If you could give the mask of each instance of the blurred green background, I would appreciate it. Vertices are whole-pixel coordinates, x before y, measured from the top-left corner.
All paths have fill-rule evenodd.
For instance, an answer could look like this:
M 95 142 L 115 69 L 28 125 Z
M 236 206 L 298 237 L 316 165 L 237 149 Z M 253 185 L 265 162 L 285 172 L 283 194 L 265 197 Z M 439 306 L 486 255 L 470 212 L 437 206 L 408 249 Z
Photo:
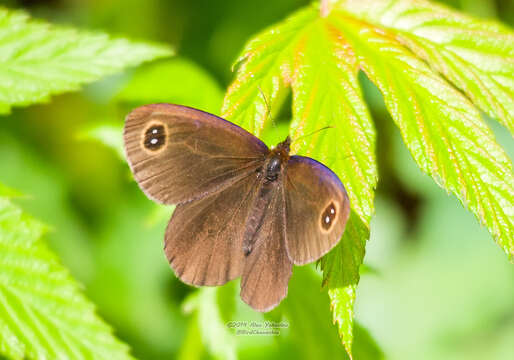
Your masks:
M 287 317 L 290 326 L 278 338 L 234 336 L 223 324 L 230 320 L 262 320 L 237 298 L 238 284 L 230 284 L 217 291 L 209 289 L 199 292 L 179 282 L 169 268 L 162 250 L 163 232 L 172 209 L 158 207 L 144 196 L 132 179 L 119 148 L 120 133 L 124 117 L 131 108 L 145 103 L 163 101 L 185 104 L 218 113 L 224 90 L 231 80 L 231 65 L 249 36 L 281 19 L 294 10 L 310 2 L 303 0 L 243 1 L 165 0 L 6 0 L 1 5 L 28 10 L 31 15 L 57 23 L 143 40 L 171 43 L 176 49 L 177 57 L 145 65 L 86 87 L 83 91 L 54 97 L 50 103 L 17 110 L 0 120 L 0 182 L 28 195 L 17 202 L 27 211 L 53 227 L 46 239 L 75 277 L 85 285 L 86 295 L 97 304 L 100 315 L 115 327 L 116 334 L 133 348 L 134 355 L 140 359 L 205 358 L 225 358 L 236 351 L 241 359 L 282 358 L 343 357 L 343 350 L 331 321 L 326 293 L 319 290 L 319 275 L 313 267 L 295 268 L 288 300 L 267 318 Z M 384 354 L 356 343 L 355 359 L 429 359 L 514 359 L 514 270 L 504 254 L 472 215 L 415 166 L 388 115 L 377 90 L 362 76 L 362 81 L 378 132 L 377 142 L 380 178 L 371 238 L 367 248 L 366 266 L 358 291 L 356 318 L 364 328 L 357 328 L 357 337 L 365 340 L 371 334 Z M 514 22 L 514 1 L 474 0 L 453 0 L 446 3 L 476 16 L 500 19 L 511 26 Z M 512 136 L 494 121 L 488 122 L 512 159 L 514 152 Z M 264 138 L 275 142 L 278 131 Z

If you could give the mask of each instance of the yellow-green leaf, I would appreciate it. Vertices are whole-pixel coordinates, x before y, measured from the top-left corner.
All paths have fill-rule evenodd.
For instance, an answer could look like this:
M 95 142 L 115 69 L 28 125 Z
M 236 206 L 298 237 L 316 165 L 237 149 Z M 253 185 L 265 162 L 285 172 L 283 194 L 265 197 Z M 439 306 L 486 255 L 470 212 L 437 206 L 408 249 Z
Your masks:
M 444 76 L 467 95 L 479 108 L 504 124 L 513 133 L 514 127 L 514 35 L 512 31 L 497 22 L 481 20 L 465 15 L 440 4 L 423 0 L 348 0 L 340 2 L 340 7 L 358 18 L 387 31 L 395 40 L 409 48 L 416 56 L 426 61 L 436 71 Z
M 293 143 L 292 149 L 294 153 L 312 157 L 326 164 L 341 178 L 348 192 L 352 208 L 352 219 L 340 244 L 323 259 L 323 267 L 336 322 L 347 351 L 351 354 L 354 297 L 339 298 L 339 291 L 353 291 L 359 279 L 359 267 L 363 260 L 365 242 L 369 236 L 369 223 L 373 210 L 373 197 L 377 179 L 377 172 L 374 154 L 374 129 L 357 80 L 358 70 L 357 62 L 347 43 L 327 20 L 320 17 L 318 7 L 309 7 L 299 11 L 280 24 L 263 32 L 248 43 L 239 60 L 240 66 L 235 80 L 228 90 L 223 107 L 223 115 L 256 134 L 260 134 L 266 125 L 266 100 L 275 111 L 280 105 L 289 86 L 293 91 L 293 117 L 290 131 L 293 140 L 328 125 L 333 127 Z M 335 304 L 343 302 L 350 311 L 341 312 Z
M 324 282 L 328 287 L 334 318 L 350 356 L 353 336 L 353 304 L 366 242 L 369 236 L 369 220 L 373 213 L 373 197 L 377 174 L 374 152 L 374 130 L 357 81 L 358 70 L 363 70 L 382 92 L 390 112 L 420 168 L 432 176 L 437 183 L 453 193 L 484 223 L 507 254 L 512 257 L 514 249 L 513 171 L 511 163 L 481 118 L 477 107 L 497 118 L 511 130 L 513 122 L 513 35 L 508 29 L 496 23 L 480 21 L 427 1 L 387 0 L 324 1 L 321 10 L 318 3 L 300 10 L 282 22 L 264 31 L 248 42 L 237 62 L 237 75 L 225 98 L 222 114 L 257 135 L 269 127 L 267 103 L 277 112 L 291 87 L 293 116 L 290 131 L 294 139 L 328 125 L 333 127 L 293 143 L 293 151 L 322 161 L 335 171 L 348 189 L 352 208 L 351 217 L 340 244 L 322 259 Z
M 409 51 L 390 33 L 352 18 L 341 12 L 334 11 L 329 19 L 351 43 L 361 67 L 382 92 L 387 107 L 402 134 L 404 141 L 421 169 L 433 177 L 439 185 L 454 193 L 464 205 L 470 209 L 489 229 L 496 241 L 509 257 L 514 256 L 514 175 L 511 162 L 501 147 L 497 144 L 491 131 L 486 125 L 478 111 L 469 100 Z

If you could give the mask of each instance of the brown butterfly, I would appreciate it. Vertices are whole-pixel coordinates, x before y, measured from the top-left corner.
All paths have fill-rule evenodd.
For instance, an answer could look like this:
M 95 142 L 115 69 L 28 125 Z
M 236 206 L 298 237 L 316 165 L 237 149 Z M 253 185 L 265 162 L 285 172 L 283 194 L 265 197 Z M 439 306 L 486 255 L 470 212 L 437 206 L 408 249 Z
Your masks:
M 290 137 L 270 150 L 261 140 L 243 129 L 219 117 L 188 107 L 169 104 L 153 104 L 137 108 L 127 116 L 124 131 L 125 150 L 130 167 L 138 184 L 149 198 L 162 204 L 177 204 L 165 234 L 165 253 L 177 276 L 186 284 L 212 286 L 221 285 L 241 275 L 241 298 L 255 310 L 268 311 L 275 307 L 286 295 L 293 264 L 302 265 L 317 260 L 337 244 L 343 233 L 350 209 L 347 193 L 339 178 L 326 166 L 308 157 L 290 156 Z

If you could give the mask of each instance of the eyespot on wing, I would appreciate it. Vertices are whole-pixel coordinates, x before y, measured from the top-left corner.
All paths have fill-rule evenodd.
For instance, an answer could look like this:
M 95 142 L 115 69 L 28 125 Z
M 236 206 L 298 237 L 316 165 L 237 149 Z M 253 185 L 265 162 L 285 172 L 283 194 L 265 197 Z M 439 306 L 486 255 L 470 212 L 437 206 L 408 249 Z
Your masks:
M 296 155 L 291 157 L 288 163 L 285 183 L 286 223 L 286 241 L 288 254 L 292 262 L 297 265 L 301 265 L 315 261 L 332 249 L 339 241 L 344 231 L 350 210 L 350 204 L 345 188 L 335 173 L 323 164 L 313 159 Z

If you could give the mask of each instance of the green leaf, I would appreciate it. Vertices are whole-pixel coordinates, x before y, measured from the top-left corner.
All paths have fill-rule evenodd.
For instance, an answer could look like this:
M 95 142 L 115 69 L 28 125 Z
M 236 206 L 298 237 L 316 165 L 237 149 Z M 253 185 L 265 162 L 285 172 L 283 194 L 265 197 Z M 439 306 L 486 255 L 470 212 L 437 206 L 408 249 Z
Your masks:
M 341 178 L 348 192 L 352 208 L 352 219 L 340 244 L 323 259 L 325 282 L 328 286 L 336 321 L 348 353 L 351 355 L 354 296 L 341 297 L 341 292 L 354 291 L 359 279 L 359 267 L 363 260 L 365 242 L 369 236 L 369 223 L 373 210 L 373 199 L 377 178 L 377 172 L 374 154 L 374 129 L 357 81 L 358 69 L 356 58 L 349 50 L 347 42 L 335 33 L 332 25 L 318 15 L 318 8 L 309 7 L 294 14 L 282 23 L 263 32 L 248 43 L 238 61 L 241 64 L 235 80 L 229 89 L 224 102 L 223 115 L 256 134 L 260 134 L 267 124 L 266 99 L 272 108 L 280 106 L 284 96 L 286 86 L 291 86 L 293 94 L 293 118 L 290 130 L 293 140 L 328 125 L 335 128 L 322 131 L 293 144 L 293 152 L 314 158 L 326 164 Z M 342 307 L 350 310 L 342 312 Z M 351 262 L 343 261 L 350 258 Z
M 514 133 L 514 54 L 514 35 L 509 29 L 495 22 L 479 20 L 438 4 L 422 0 L 414 2 L 409 0 L 349 0 L 340 2 L 341 8 L 362 20 L 367 21 L 363 28 L 372 28 L 379 27 L 387 32 L 390 37 L 410 49 L 415 55 L 424 60 L 436 71 L 440 73 L 468 96 L 476 106 L 491 116 L 496 118 Z
M 340 341 L 337 331 L 330 322 L 331 315 L 326 294 L 320 291 L 319 275 L 314 271 L 312 266 L 304 266 L 302 267 L 295 267 L 293 275 L 289 284 L 288 296 L 284 301 L 280 308 L 288 320 L 291 337 L 294 342 L 297 346 L 301 346 L 301 353 L 304 359 L 342 359 L 347 358 L 344 348 L 340 345 Z
M 298 40 L 301 56 L 297 56 L 291 65 L 293 76 L 293 120 L 291 126 L 293 140 L 304 134 L 313 132 L 325 126 L 334 126 L 334 128 L 319 132 L 292 145 L 296 153 L 314 158 L 324 163 L 336 173 L 345 185 L 350 199 L 352 214 L 340 244 L 322 259 L 322 267 L 331 302 L 334 322 L 336 322 L 348 354 L 352 355 L 353 330 L 353 306 L 355 299 L 355 289 L 359 279 L 359 266 L 363 263 L 365 241 L 369 238 L 369 223 L 373 210 L 374 189 L 377 182 L 377 172 L 374 154 L 374 129 L 360 90 L 357 78 L 358 70 L 356 61 L 345 40 L 337 35 L 325 20 L 320 18 L 310 26 Z
M 48 100 L 50 95 L 78 89 L 81 84 L 88 83 L 129 66 L 133 66 L 149 60 L 171 55 L 173 51 L 167 46 L 136 43 L 123 39 L 111 39 L 107 34 L 86 32 L 59 26 L 54 26 L 44 22 L 32 20 L 23 12 L 0 8 L 0 113 L 7 113 L 12 106 L 21 106 Z
M 209 353 L 216 359 L 223 359 L 232 360 L 237 358 L 236 345 L 236 340 L 235 336 L 227 327 L 219 306 L 217 293 L 222 288 L 205 287 L 198 290 L 187 298 L 183 306 L 185 311 L 194 314 L 193 316 L 197 318 L 198 322 L 199 331 Z M 229 285 L 228 293 L 233 285 Z
M 512 128 L 513 100 L 512 34 L 502 26 L 459 15 L 449 9 L 422 1 L 389 0 L 385 1 L 350 1 L 340 1 L 328 16 L 321 16 L 318 6 L 308 7 L 297 12 L 281 23 L 262 32 L 247 44 L 237 62 L 239 67 L 236 78 L 228 90 L 222 110 L 224 116 L 257 135 L 269 128 L 268 103 L 276 113 L 287 93 L 287 87 L 291 86 L 293 118 L 290 131 L 294 139 L 328 125 L 335 128 L 316 133 L 293 144 L 293 151 L 320 160 L 336 172 L 347 188 L 352 206 L 351 218 L 340 244 L 321 261 L 325 283 L 328 287 L 334 317 L 347 350 L 351 355 L 353 306 L 366 240 L 369 236 L 369 221 L 373 211 L 373 197 L 377 174 L 374 152 L 374 130 L 357 81 L 357 73 L 361 68 L 381 90 L 387 105 L 418 165 L 442 186 L 451 191 L 485 223 L 501 247 L 511 256 L 514 252 L 514 235 L 512 195 L 514 191 L 512 165 L 471 102 L 448 82 L 459 88 L 479 107 Z
M 16 190 L 6 186 L 4 184 L 0 183 L 0 197 L 8 198 L 13 198 L 22 196 L 22 193 L 21 193 Z
M 185 339 L 183 344 L 181 345 L 179 353 L 177 357 L 178 360 L 202 360 L 204 353 L 204 348 L 201 339 L 201 334 L 199 328 L 198 320 L 196 313 L 190 317 L 188 324 L 187 331 L 185 335 Z
M 365 243 L 369 236 L 369 227 L 363 223 L 361 219 L 352 211 L 340 244 L 321 260 L 321 266 L 323 270 L 323 283 L 327 286 L 330 303 L 333 315 L 333 321 L 338 327 L 339 333 L 342 338 L 346 349 L 351 358 L 352 353 L 353 333 L 354 304 L 356 295 L 356 289 L 359 279 L 359 266 L 363 260 L 365 249 Z
M 314 271 L 312 266 L 294 267 L 294 272 L 289 285 L 289 295 L 280 308 L 287 318 L 289 323 L 290 335 L 296 346 L 300 348 L 301 358 L 310 359 L 316 358 L 325 359 L 334 359 L 347 358 L 341 345 L 336 330 L 330 323 L 330 315 L 329 302 L 325 293 L 319 291 L 319 275 Z M 361 360 L 371 359 L 376 360 L 383 358 L 383 354 L 371 336 L 363 327 L 356 323 L 353 347 L 356 359 Z
M 117 154 L 120 159 L 124 161 L 125 157 L 123 146 L 123 129 L 121 125 L 112 125 L 105 123 L 99 124 L 86 128 L 78 133 L 78 140 L 92 140 L 97 141 L 111 149 Z
M 511 258 L 514 254 L 514 207 L 512 199 L 514 192 L 514 175 L 511 162 L 501 147 L 497 144 L 491 131 L 486 125 L 478 112 L 471 102 L 401 44 L 392 34 L 356 20 L 342 12 L 334 11 L 328 19 L 350 43 L 357 57 L 361 67 L 382 92 L 386 105 L 394 120 L 400 129 L 403 139 L 419 167 L 434 178 L 437 183 L 455 194 L 463 204 L 469 208 L 481 222 L 486 225 L 498 244 Z
M 78 285 L 61 265 L 54 254 L 48 250 L 41 238 L 44 231 L 44 226 L 27 215 L 5 198 L 0 198 L 0 292 L 0 353 L 12 359 L 77 358 L 116 359 L 131 359 L 127 346 L 118 341 L 112 334 L 112 329 L 96 315 L 94 307 L 82 294 Z
M 295 153 L 311 157 L 322 162 L 333 170 L 343 182 L 350 198 L 352 209 L 368 224 L 373 211 L 373 194 L 377 181 L 377 172 L 374 154 L 374 144 L 375 132 L 357 80 L 358 69 L 355 57 L 348 50 L 348 45 L 345 40 L 335 34 L 329 23 L 318 17 L 297 36 L 295 45 L 296 51 L 286 66 L 290 69 L 292 76 L 290 80 L 293 92 L 293 119 L 291 125 L 291 132 L 293 140 L 327 126 L 334 127 L 304 138 L 299 142 L 293 143 L 292 149 Z
M 384 354 L 375 340 L 365 328 L 357 322 L 355 326 L 355 336 L 357 340 L 353 349 L 355 359 L 360 360 L 382 360 L 386 358 Z
M 187 59 L 176 58 L 171 60 L 149 65 L 138 69 L 131 80 L 122 90 L 117 96 L 117 100 L 140 103 L 172 102 L 189 106 L 213 113 L 219 113 L 221 106 L 223 95 L 221 88 L 212 76 L 203 69 Z
M 272 27 L 252 39 L 246 46 L 236 62 L 240 66 L 236 78 L 230 86 L 225 97 L 222 108 L 222 116 L 241 126 L 256 135 L 260 135 L 268 120 L 268 105 L 274 110 L 278 110 L 284 97 L 284 86 L 291 81 L 291 70 L 288 66 L 294 56 L 296 40 L 298 36 L 306 26 L 316 19 L 316 13 L 311 7 L 299 11 L 287 19 L 280 25 Z

